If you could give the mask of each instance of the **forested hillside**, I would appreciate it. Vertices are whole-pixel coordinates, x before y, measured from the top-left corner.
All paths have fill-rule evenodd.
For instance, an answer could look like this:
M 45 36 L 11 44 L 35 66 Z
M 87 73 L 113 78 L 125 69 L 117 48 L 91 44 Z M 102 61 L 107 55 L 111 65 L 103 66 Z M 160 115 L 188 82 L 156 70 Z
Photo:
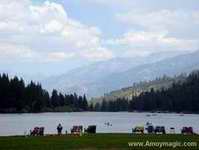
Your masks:
M 104 94 L 104 96 L 94 98 L 93 97 L 91 101 L 94 103 L 100 102 L 98 103 L 100 103 L 104 100 L 108 101 L 112 101 L 116 100 L 120 98 L 122 99 L 123 98 L 130 100 L 132 97 L 133 96 L 137 96 L 144 92 L 149 91 L 153 88 L 155 91 L 158 90 L 162 89 L 162 88 L 166 89 L 172 86 L 173 83 L 180 82 L 184 82 L 187 76 L 185 75 L 187 74 L 182 74 L 177 76 L 171 77 L 165 75 L 162 77 L 156 78 L 155 80 L 147 81 L 143 81 L 136 83 L 135 82 L 132 86 L 120 89 L 121 90 L 116 90 L 109 93 Z
M 30 83 L 26 86 L 23 80 L 16 77 L 10 79 L 7 74 L 4 74 L 0 75 L 0 113 L 4 113 L 23 112 L 33 112 L 66 111 L 84 111 L 88 110 L 88 106 L 86 96 L 79 96 L 76 94 L 64 95 L 60 93 L 59 93 L 55 90 L 52 91 L 52 94 L 50 94 L 45 90 L 42 88 L 41 84 L 32 82 Z
M 148 91 L 144 92 L 137 96 L 133 96 L 131 100 L 129 102 L 128 100 L 124 98 L 120 98 L 114 101 L 108 101 L 108 102 L 104 100 L 100 105 L 100 103 L 96 103 L 95 108 L 95 110 L 100 111 L 160 111 L 181 112 L 193 112 L 198 113 L 199 111 L 199 71 L 196 71 L 187 76 L 187 77 L 184 82 L 178 81 L 180 82 L 174 83 L 173 83 L 171 87 L 166 89 L 163 88 L 158 90 L 154 90 L 152 87 L 150 91 Z

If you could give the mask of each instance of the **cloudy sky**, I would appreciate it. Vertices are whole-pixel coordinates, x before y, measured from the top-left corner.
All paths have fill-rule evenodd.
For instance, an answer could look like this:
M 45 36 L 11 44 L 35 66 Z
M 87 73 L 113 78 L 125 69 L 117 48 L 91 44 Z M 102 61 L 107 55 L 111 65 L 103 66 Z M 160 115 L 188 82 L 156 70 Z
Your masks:
M 58 74 L 79 66 L 86 65 L 97 61 L 101 61 L 113 58 L 122 57 L 143 57 L 155 53 L 165 52 L 172 53 L 191 52 L 199 49 L 199 0 L 169 0 L 165 1 L 155 0 L 0 0 L 0 71 L 17 72 L 27 74 L 32 74 L 39 73 L 47 75 Z

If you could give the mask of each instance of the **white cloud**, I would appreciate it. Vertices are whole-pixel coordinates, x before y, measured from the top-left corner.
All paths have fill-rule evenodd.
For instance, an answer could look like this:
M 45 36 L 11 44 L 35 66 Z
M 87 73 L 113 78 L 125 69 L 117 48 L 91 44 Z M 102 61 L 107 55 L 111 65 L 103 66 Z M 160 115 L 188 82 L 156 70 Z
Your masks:
M 53 20 L 51 21 L 43 27 L 45 28 L 41 30 L 41 33 L 46 33 L 44 32 L 49 33 L 54 33 L 59 32 L 63 30 L 63 24 L 55 20 Z
M 27 59 L 28 58 L 32 55 L 32 50 L 28 47 L 26 47 L 22 45 L 16 46 L 15 44 L 7 43 L 1 43 L 0 46 L 0 57 L 1 61 L 4 60 L 8 61 L 15 60 L 17 56 L 21 58 Z
M 124 54 L 131 55 L 145 55 L 157 52 L 163 51 L 168 52 L 166 51 L 176 52 L 193 51 L 198 50 L 199 46 L 199 32 L 198 27 L 199 23 L 198 21 L 199 11 L 189 11 L 185 12 L 178 10 L 173 11 L 169 10 L 161 10 L 157 11 L 151 12 L 146 11 L 142 12 L 138 11 L 131 11 L 127 13 L 123 14 L 119 14 L 115 17 L 127 27 L 125 28 L 131 28 L 121 36 L 117 38 L 109 40 L 107 43 L 113 47 L 117 49 L 117 47 L 123 50 Z
M 199 11 L 192 11 L 172 10 L 160 10 L 158 11 L 131 11 L 127 13 L 123 14 L 117 14 L 117 19 L 121 22 L 130 26 L 135 27 L 141 28 L 141 30 L 150 31 L 164 31 L 168 32 L 168 36 L 169 35 L 180 38 L 192 38 L 199 37 L 199 30 L 197 29 L 199 24 L 198 18 L 199 14 Z
M 120 56 L 121 53 L 127 54 L 128 57 L 135 55 L 144 55 L 158 51 L 173 51 L 196 50 L 199 46 L 199 32 L 198 28 L 199 22 L 199 11 L 195 10 L 177 10 L 157 9 L 152 10 L 136 9 L 132 10 L 126 13 L 118 13 L 116 17 L 127 32 L 120 36 L 109 40 L 103 39 L 103 33 L 96 27 L 83 24 L 79 21 L 69 17 L 63 6 L 55 2 L 46 1 L 38 4 L 34 4 L 29 0 L 0 0 L 0 7 L 0 57 L 5 59 L 13 58 L 10 60 L 17 60 L 41 62 L 46 61 L 62 61 L 66 59 L 76 58 L 80 59 L 97 60 L 109 59 L 115 56 Z M 86 0 L 87 2 L 101 4 L 109 6 L 113 4 L 119 6 L 124 4 L 128 7 L 128 3 L 133 7 L 136 1 L 124 0 L 112 0 L 108 1 L 102 0 Z
M 86 27 L 86 26 L 81 24 L 78 22 L 71 20 L 70 19 L 68 25 L 65 26 L 63 31 L 62 32 L 62 36 L 66 39 L 69 44 L 73 44 L 76 48 L 89 49 L 93 49 L 93 48 L 97 49 L 100 45 L 100 38 L 101 34 L 99 30 L 97 28 L 93 27 Z
M 126 5 L 132 3 L 132 1 L 130 0 L 84 0 L 90 3 L 94 3 L 106 5 L 114 5 L 112 4 L 117 5 Z
M 46 61 L 61 61 L 67 58 L 70 58 L 74 56 L 74 53 L 67 54 L 63 52 L 52 52 L 47 54 L 47 58 Z
M 96 50 L 89 50 L 85 53 L 80 53 L 80 55 L 82 55 L 86 58 L 93 60 L 98 60 L 109 59 L 113 57 L 113 55 L 111 51 L 104 48 L 99 48 Z
M 198 40 L 191 40 L 179 39 L 172 37 L 168 37 L 167 34 L 169 33 L 165 32 L 128 32 L 121 37 L 119 38 L 110 40 L 108 43 L 117 47 L 117 46 L 124 47 L 122 48 L 127 50 L 123 52 L 126 53 L 134 55 L 144 55 L 157 52 L 166 51 L 175 51 L 183 52 L 186 50 L 196 50 L 198 47 Z
M 78 56 L 81 59 L 92 59 L 92 57 L 86 57 L 92 53 L 99 53 L 101 56 L 106 50 L 101 51 L 101 32 L 95 27 L 85 25 L 71 18 L 69 18 L 63 6 L 57 3 L 53 2 L 46 1 L 40 4 L 35 5 L 29 0 L 4 0 L 0 2 L 0 32 L 2 33 L 0 36 L 0 44 L 2 49 L 4 49 L 0 55 L 8 58 L 12 56 L 21 59 L 21 54 L 29 56 L 27 57 L 33 61 L 38 61 L 38 59 L 50 61 L 56 61 Z M 106 60 L 107 56 L 106 54 L 100 58 Z M 8 47 L 3 44 L 6 40 Z M 27 51 L 23 50 L 27 47 Z
M 93 4 L 93 7 L 99 7 L 99 5 L 108 7 L 112 10 L 116 10 L 118 14 L 118 11 L 122 11 L 127 12 L 125 11 L 140 10 L 154 10 L 152 11 L 167 9 L 173 10 L 181 8 L 179 9 L 186 11 L 189 9 L 198 10 L 198 4 L 199 4 L 198 0 L 188 0 L 190 1 L 184 0 L 169 0 L 165 1 L 157 0 L 119 0 L 75 0 L 79 3 L 86 3 Z

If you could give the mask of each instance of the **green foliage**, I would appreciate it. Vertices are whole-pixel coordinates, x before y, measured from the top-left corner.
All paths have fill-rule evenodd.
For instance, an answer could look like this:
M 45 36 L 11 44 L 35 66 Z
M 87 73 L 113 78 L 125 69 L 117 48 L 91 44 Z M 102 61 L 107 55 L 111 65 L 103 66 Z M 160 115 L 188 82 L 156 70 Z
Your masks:
M 199 72 L 192 72 L 186 79 L 183 83 L 181 82 L 173 83 L 173 84 L 170 88 L 166 89 L 157 90 L 157 91 L 152 90 L 149 92 L 144 92 L 140 95 L 136 97 L 134 97 L 132 101 L 132 105 L 135 107 L 130 110 L 149 111 L 156 111 L 160 110 L 163 111 L 184 112 L 194 112 L 198 113 L 199 111 L 199 98 L 198 100 L 199 94 Z
M 9 79 L 8 75 L 4 74 L 0 75 L 0 113 L 27 112 L 31 112 L 62 111 L 87 111 L 88 109 L 88 105 L 87 100 L 85 94 L 83 97 L 76 94 L 66 95 L 59 93 L 55 90 L 53 90 L 51 95 L 50 97 L 48 91 L 44 90 L 41 85 L 42 84 L 37 83 L 37 84 L 32 81 L 26 86 L 25 85 L 23 79 L 19 79 L 16 77 Z
M 195 71 L 188 76 L 183 80 L 183 83 L 181 80 L 174 82 L 173 83 L 169 88 L 162 88 L 157 90 L 157 89 L 152 88 L 148 91 L 143 92 L 138 95 L 133 96 L 130 100 L 123 98 L 117 98 L 116 100 L 112 101 L 106 101 L 104 98 L 101 104 L 99 103 L 96 104 L 95 109 L 97 111 L 151 111 L 162 111 L 183 112 L 191 112 L 198 113 L 199 111 L 199 71 Z

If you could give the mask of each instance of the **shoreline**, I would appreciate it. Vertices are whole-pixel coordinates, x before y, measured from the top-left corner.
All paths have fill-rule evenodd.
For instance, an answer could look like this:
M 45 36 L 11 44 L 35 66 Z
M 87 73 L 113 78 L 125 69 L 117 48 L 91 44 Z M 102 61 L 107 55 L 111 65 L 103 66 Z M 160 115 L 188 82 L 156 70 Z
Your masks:
M 78 111 L 70 112 L 66 112 L 62 111 L 64 112 L 58 111 L 52 112 L 48 111 L 50 112 L 36 112 L 38 113 L 32 112 L 21 112 L 5 113 L 0 113 L 0 115 L 5 114 L 40 114 L 55 113 L 143 113 L 158 114 L 174 114 L 185 115 L 190 114 L 195 115 L 199 115 L 199 112 L 186 112 L 188 111 L 182 112 L 173 112 L 165 111 L 161 111 L 153 112 L 155 111 L 149 112 L 151 111 L 118 111 L 114 112 L 108 111 Z

